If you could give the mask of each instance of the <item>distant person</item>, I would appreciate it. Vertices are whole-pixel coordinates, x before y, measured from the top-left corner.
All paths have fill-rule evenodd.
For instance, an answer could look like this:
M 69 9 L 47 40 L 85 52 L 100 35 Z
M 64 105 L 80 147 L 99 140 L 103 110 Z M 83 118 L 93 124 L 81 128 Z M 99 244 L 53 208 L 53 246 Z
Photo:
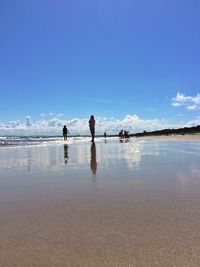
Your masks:
M 92 142 L 91 149 L 91 156 L 90 167 L 93 174 L 94 175 L 96 175 L 97 166 L 96 155 L 96 149 L 95 142 Z
M 68 132 L 70 135 L 70 133 L 67 128 L 65 124 L 63 128 L 63 133 L 64 141 L 67 140 Z
M 106 143 L 107 142 L 106 138 L 107 136 L 106 132 L 104 132 L 104 142 Z
M 123 131 L 122 129 L 119 133 L 119 138 L 123 138 Z
M 92 140 L 90 141 L 94 142 L 95 130 L 95 120 L 93 115 L 91 115 L 89 122 L 89 126 L 92 137 Z

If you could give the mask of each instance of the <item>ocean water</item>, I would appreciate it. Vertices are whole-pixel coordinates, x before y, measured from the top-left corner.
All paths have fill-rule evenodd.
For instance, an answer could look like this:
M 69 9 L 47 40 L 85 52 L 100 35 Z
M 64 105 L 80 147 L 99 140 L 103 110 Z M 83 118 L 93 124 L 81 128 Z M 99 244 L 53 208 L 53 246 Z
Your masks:
M 17 146 L 34 145 L 38 145 L 54 143 L 58 143 L 62 141 L 63 140 L 63 136 L 61 139 L 61 137 L 43 136 L 0 136 L 0 146 L 13 145 Z

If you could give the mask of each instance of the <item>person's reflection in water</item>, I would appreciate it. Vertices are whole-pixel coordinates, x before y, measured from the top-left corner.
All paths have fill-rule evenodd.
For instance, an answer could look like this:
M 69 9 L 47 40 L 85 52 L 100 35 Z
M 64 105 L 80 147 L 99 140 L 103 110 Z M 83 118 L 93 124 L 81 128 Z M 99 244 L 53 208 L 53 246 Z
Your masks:
M 66 144 L 64 144 L 64 160 L 66 164 L 68 161 L 68 145 Z
M 91 170 L 94 176 L 95 175 L 96 175 L 97 166 L 96 155 L 96 147 L 94 142 L 92 142 L 91 147 L 91 159 L 90 164 Z

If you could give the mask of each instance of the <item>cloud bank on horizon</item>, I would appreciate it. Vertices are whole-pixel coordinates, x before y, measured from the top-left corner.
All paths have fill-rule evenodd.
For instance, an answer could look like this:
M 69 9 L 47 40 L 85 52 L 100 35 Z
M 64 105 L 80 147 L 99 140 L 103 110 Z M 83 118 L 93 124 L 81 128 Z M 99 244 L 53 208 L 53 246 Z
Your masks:
M 90 134 L 88 124 L 88 118 L 77 119 L 67 120 L 61 119 L 56 117 L 49 120 L 41 119 L 43 120 L 32 121 L 30 116 L 27 116 L 24 122 L 18 121 L 11 121 L 7 123 L 0 123 L 0 135 L 62 135 L 62 127 L 66 124 L 72 135 L 86 135 Z M 144 131 L 148 131 L 159 130 L 169 128 L 174 128 L 195 126 L 200 124 L 200 116 L 195 119 L 197 120 L 189 121 L 186 123 L 182 123 L 174 125 L 164 120 L 152 119 L 147 120 L 140 118 L 136 115 L 126 115 L 123 119 L 119 120 L 114 118 L 96 117 L 96 134 L 102 134 L 105 132 L 108 134 L 118 134 L 119 130 L 122 129 L 128 130 L 131 133 L 135 133 Z
M 44 119 L 36 121 L 31 121 L 31 117 L 27 116 L 24 122 L 16 121 L 12 121 L 5 124 L 0 123 L 0 134 L 3 135 L 50 135 L 62 135 L 62 127 L 66 124 L 72 135 L 86 135 L 90 134 L 88 124 L 88 118 L 77 119 L 67 120 L 61 119 L 56 117 L 49 120 Z M 160 121 L 156 119 L 149 120 L 145 120 L 140 118 L 136 115 L 126 115 L 123 119 L 107 118 L 96 117 L 96 134 L 102 134 L 105 132 L 108 134 L 117 134 L 120 129 L 126 129 L 131 133 L 138 132 L 146 130 L 147 131 L 165 128 L 169 126 L 165 121 Z
M 56 117 L 48 120 L 42 119 L 43 120 L 32 121 L 30 116 L 27 116 L 24 122 L 19 121 L 19 120 L 6 123 L 0 123 L 0 135 L 62 135 L 62 126 L 66 124 L 72 135 L 89 135 L 88 118 L 76 119 L 68 120 L 57 118 Z M 135 133 L 144 131 L 148 131 L 159 130 L 169 128 L 174 128 L 195 126 L 200 124 L 200 116 L 193 120 L 186 123 L 182 123 L 174 125 L 164 120 L 152 119 L 147 120 L 140 118 L 136 115 L 126 115 L 123 119 L 119 120 L 114 118 L 96 117 L 96 134 L 102 134 L 105 132 L 108 134 L 118 134 L 119 130 L 123 129 L 127 130 L 131 133 Z
M 62 126 L 66 124 L 72 135 L 86 135 L 90 134 L 88 124 L 88 118 L 76 118 L 69 120 L 65 120 L 62 113 L 52 113 L 42 113 L 41 112 L 39 116 L 43 119 L 32 121 L 31 116 L 27 115 L 24 121 L 17 120 L 4 123 L 0 123 L 0 135 L 62 135 Z M 135 114 L 128 114 L 121 119 L 96 116 L 95 118 L 96 122 L 96 134 L 103 134 L 105 131 L 108 135 L 111 134 L 117 134 L 122 129 L 127 130 L 131 133 L 135 133 L 145 131 L 162 130 L 160 129 L 187 127 L 196 126 L 200 124 L 200 116 L 196 115 L 196 119 L 185 122 L 176 123 L 171 123 L 166 120 L 162 119 L 144 119 Z M 191 110 L 196 111 L 200 109 L 200 95 L 198 92 L 196 96 L 188 96 L 182 93 L 178 92 L 176 96 L 171 99 L 171 105 L 176 108 L 178 107 L 182 107 L 190 112 Z

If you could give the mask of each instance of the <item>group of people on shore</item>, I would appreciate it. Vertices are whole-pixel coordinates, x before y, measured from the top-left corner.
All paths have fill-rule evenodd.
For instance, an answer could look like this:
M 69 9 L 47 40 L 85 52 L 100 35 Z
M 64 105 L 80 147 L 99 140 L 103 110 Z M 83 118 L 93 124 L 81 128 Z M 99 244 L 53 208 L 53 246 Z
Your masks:
M 91 115 L 91 116 L 88 122 L 89 123 L 89 127 L 92 138 L 92 140 L 90 141 L 94 142 L 95 132 L 95 120 L 94 115 Z M 130 138 L 129 132 L 125 130 L 121 130 L 119 133 L 119 137 L 120 139 L 125 138 Z M 63 128 L 63 133 L 64 141 L 67 140 L 68 133 L 69 135 L 70 133 L 67 128 L 65 124 Z M 106 137 L 106 133 L 104 133 L 104 137 Z
M 119 137 L 120 139 L 125 138 L 130 138 L 129 131 L 123 130 L 122 129 L 119 133 Z
M 92 140 L 90 141 L 94 142 L 95 132 L 95 122 L 94 115 L 91 115 L 90 119 L 89 120 L 89 126 L 92 138 Z M 64 141 L 67 140 L 68 134 L 70 134 L 69 130 L 67 128 L 65 124 L 63 128 L 63 133 Z

